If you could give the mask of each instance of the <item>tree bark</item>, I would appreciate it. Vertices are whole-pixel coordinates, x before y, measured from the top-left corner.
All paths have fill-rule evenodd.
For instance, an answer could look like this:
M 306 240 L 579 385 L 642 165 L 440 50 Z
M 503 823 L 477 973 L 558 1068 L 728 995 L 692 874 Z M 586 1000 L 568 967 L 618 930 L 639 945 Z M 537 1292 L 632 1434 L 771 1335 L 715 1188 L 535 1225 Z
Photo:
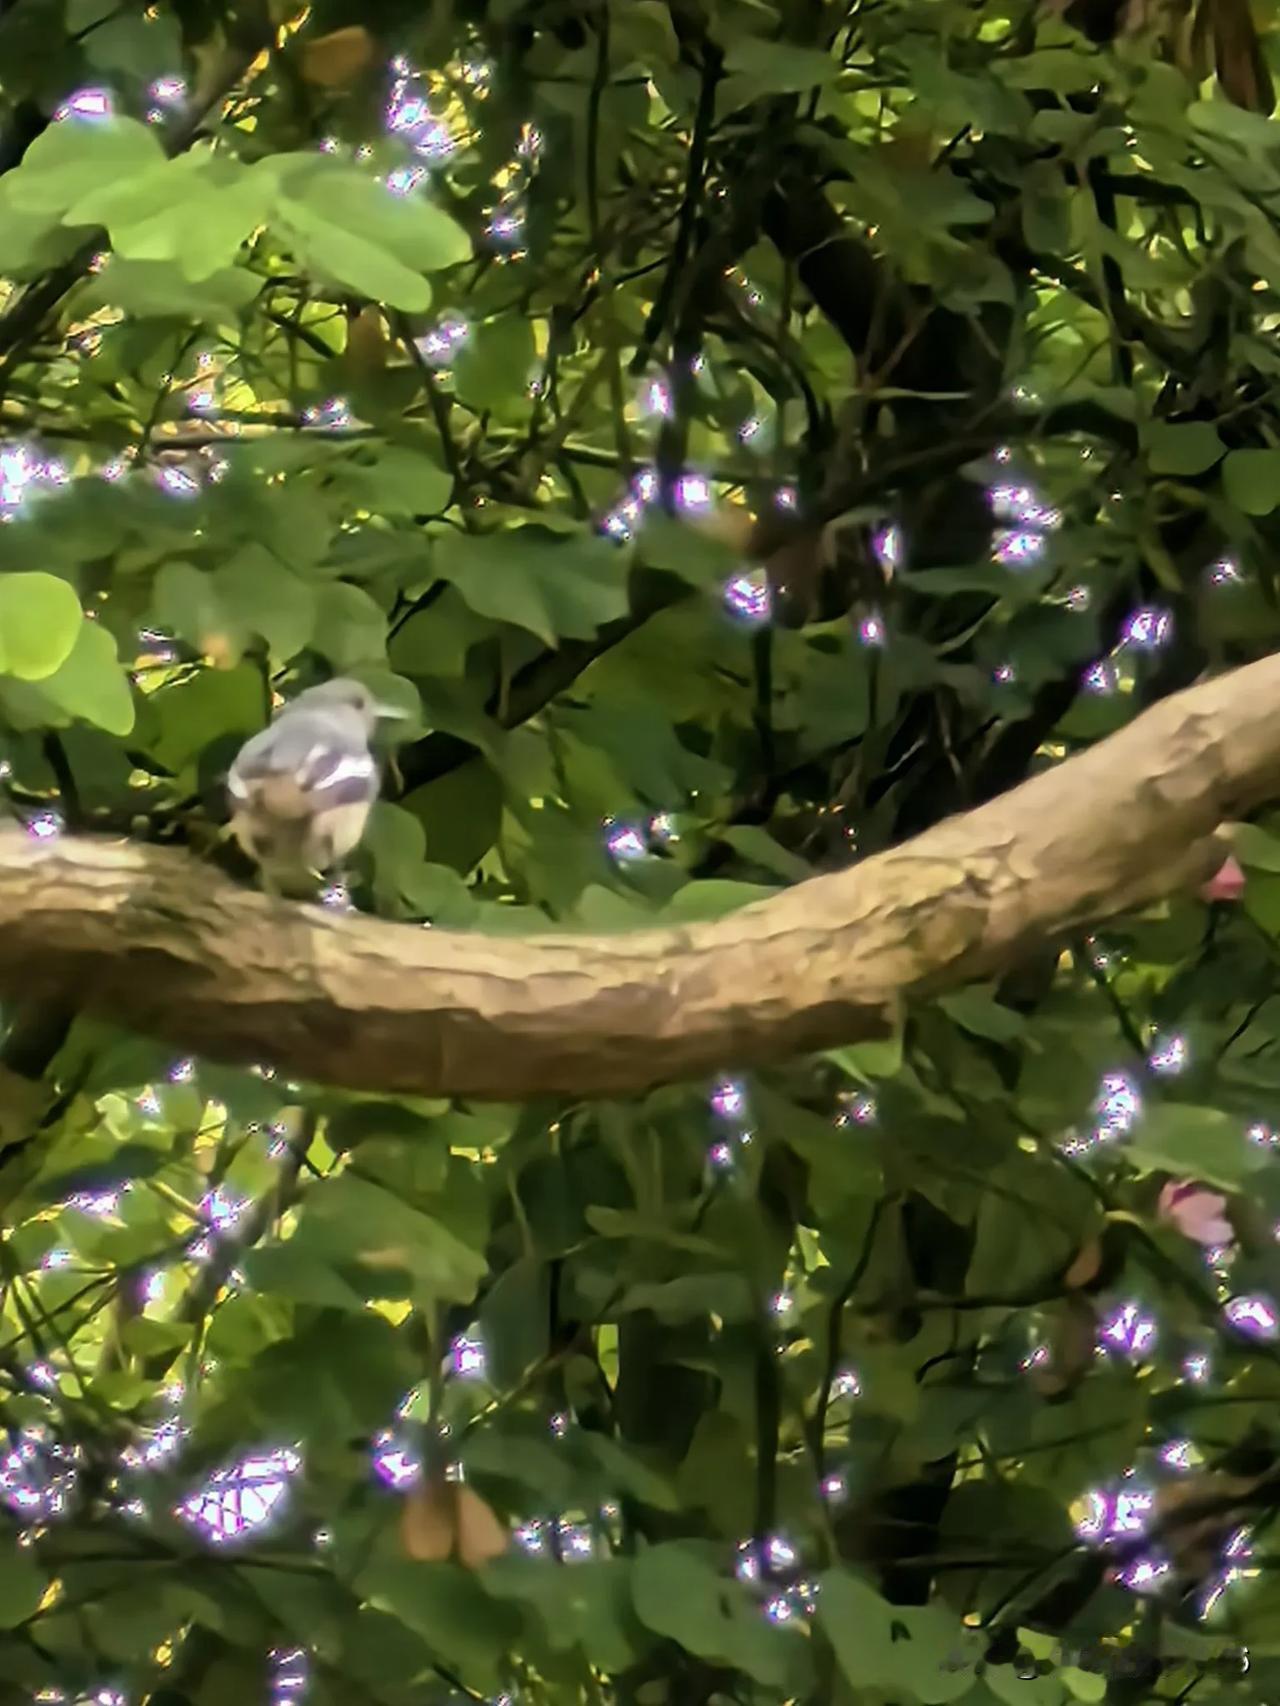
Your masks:
M 984 805 L 839 873 L 816 877 L 713 923 L 596 935 L 493 936 L 404 925 L 271 900 L 170 849 L 69 837 L 48 845 L 15 828 L 0 831 L 0 994 L 9 999 L 60 1001 L 213 1059 L 269 1064 L 286 1076 L 381 1091 L 516 1101 L 544 1093 L 610 1095 L 883 1034 L 904 1002 L 998 972 L 1032 945 L 1202 880 L 1224 856 L 1214 830 L 1280 793 L 1280 655 L 1195 686 L 1147 711 L 1124 730 Z

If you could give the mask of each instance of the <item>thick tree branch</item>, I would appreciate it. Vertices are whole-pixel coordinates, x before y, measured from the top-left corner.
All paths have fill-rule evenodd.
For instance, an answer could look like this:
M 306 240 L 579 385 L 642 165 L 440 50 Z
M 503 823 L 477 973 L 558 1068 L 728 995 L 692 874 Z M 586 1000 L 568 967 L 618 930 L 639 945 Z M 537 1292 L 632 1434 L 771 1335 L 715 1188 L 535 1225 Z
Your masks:
M 880 1033 L 901 1002 L 995 972 L 1035 944 L 1204 878 L 1221 855 L 1210 838 L 1220 824 L 1280 794 L 1280 654 L 1199 685 L 1159 704 L 1117 735 L 979 808 L 849 870 L 817 877 L 714 923 L 599 936 L 561 934 L 520 938 L 429 930 L 273 902 L 168 849 L 72 838 L 47 846 L 11 829 L 0 833 L 0 994 L 35 1000 L 69 996 L 83 1009 L 215 1058 L 270 1062 L 287 1075 L 391 1091 L 513 1100 L 542 1093 L 619 1094 L 749 1061 L 759 1063 Z

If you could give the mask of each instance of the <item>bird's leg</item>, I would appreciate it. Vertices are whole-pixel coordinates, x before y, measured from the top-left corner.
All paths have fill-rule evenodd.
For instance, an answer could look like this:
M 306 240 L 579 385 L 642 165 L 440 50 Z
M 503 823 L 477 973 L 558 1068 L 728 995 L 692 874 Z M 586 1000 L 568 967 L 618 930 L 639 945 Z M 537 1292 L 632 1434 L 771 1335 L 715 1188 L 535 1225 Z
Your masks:
M 322 903 L 334 910 L 345 911 L 354 909 L 350 891 L 351 887 L 352 873 L 344 863 L 329 868 L 322 878 L 324 886 L 321 896 Z

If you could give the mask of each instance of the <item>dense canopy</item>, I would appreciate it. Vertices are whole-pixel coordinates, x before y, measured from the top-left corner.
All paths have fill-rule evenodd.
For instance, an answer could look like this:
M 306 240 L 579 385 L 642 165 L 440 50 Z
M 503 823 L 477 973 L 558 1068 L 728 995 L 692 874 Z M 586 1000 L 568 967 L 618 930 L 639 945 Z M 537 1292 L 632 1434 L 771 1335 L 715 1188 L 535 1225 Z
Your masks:
M 713 1706 L 1013 1706 L 1272 1699 L 1280 1671 L 1280 1159 L 1280 693 L 1278 679 L 1280 148 L 1270 71 L 1280 44 L 1270 0 L 666 0 L 9 0 L 0 6 L 0 908 L 0 1706 L 366 1706 Z M 282 700 L 331 675 L 353 675 L 403 712 L 364 846 L 308 910 L 267 898 L 224 834 L 227 764 Z

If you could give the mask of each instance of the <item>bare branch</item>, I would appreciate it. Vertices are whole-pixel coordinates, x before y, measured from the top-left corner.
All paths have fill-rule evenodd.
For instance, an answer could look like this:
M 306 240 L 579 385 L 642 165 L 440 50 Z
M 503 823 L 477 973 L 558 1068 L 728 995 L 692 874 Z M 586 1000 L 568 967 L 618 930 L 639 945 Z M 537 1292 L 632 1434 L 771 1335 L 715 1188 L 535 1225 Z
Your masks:
M 283 904 L 236 885 L 172 849 L 71 838 L 43 845 L 16 829 L 0 832 L 0 994 L 34 1001 L 69 996 L 81 1008 L 216 1059 L 269 1062 L 289 1076 L 383 1090 L 513 1100 L 542 1093 L 611 1094 L 880 1034 L 904 1001 L 999 971 L 1030 946 L 1202 880 L 1223 856 L 1213 832 L 1280 792 L 1280 655 L 1193 687 L 1146 712 L 1127 729 L 987 804 L 838 874 L 819 876 L 717 922 L 604 936 L 558 934 L 516 938 L 434 930 Z

